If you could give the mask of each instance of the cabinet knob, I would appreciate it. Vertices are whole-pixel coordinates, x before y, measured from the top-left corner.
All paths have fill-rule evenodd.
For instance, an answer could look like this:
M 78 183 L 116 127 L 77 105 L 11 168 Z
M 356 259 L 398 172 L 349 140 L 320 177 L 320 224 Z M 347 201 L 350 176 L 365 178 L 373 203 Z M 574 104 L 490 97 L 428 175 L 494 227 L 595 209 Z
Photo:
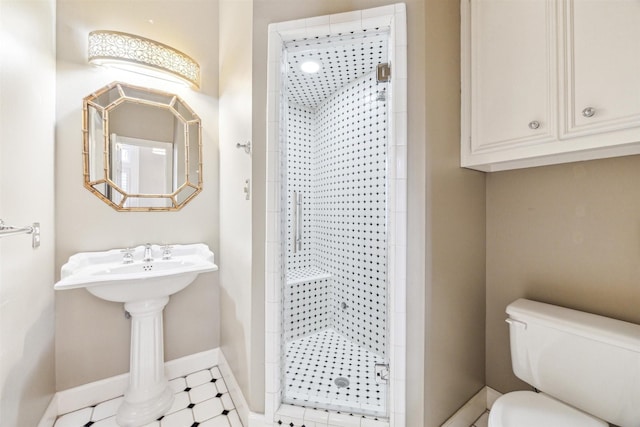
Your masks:
M 533 130 L 538 129 L 541 125 L 539 121 L 531 121 L 528 125 L 529 128 Z
M 588 107 L 582 110 L 582 115 L 587 118 L 594 116 L 596 111 L 595 108 L 591 107 Z

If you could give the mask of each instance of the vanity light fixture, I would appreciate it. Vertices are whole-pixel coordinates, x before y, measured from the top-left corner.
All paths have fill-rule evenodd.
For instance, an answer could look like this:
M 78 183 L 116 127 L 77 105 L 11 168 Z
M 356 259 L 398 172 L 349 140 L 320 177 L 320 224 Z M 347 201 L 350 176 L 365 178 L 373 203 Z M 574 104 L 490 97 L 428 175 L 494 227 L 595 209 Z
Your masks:
M 89 33 L 88 54 L 89 63 L 100 65 L 109 65 L 161 78 L 184 83 L 194 88 L 199 88 L 200 78 L 200 66 L 196 61 L 187 55 L 167 45 L 136 35 L 115 31 L 100 30 Z

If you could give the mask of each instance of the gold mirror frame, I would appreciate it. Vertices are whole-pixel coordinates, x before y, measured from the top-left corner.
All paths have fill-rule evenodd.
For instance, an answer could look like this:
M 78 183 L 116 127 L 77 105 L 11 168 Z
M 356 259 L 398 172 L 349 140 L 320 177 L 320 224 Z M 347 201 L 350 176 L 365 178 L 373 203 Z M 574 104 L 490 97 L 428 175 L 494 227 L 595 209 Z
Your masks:
M 202 190 L 202 143 L 201 120 L 184 101 L 174 94 L 117 82 L 113 82 L 83 99 L 83 164 L 84 186 L 99 198 L 117 211 L 175 211 L 181 209 Z M 146 167 L 142 166 L 142 158 L 161 158 L 163 162 L 159 168 L 157 160 L 148 160 Z M 163 136 L 157 137 L 159 127 L 165 129 Z M 129 157 L 135 157 L 136 162 L 133 168 Z

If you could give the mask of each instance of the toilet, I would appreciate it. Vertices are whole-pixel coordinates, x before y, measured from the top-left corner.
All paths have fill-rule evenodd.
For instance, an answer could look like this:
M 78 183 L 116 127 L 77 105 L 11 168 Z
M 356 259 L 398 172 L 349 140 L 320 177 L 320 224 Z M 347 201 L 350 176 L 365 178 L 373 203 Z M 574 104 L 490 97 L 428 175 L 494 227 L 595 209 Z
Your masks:
M 519 299 L 507 306 L 512 364 L 514 374 L 540 392 L 518 391 L 504 394 L 491 406 L 488 427 L 608 427 L 609 423 L 622 427 L 640 427 L 640 325 L 625 322 L 566 308 L 525 299 Z

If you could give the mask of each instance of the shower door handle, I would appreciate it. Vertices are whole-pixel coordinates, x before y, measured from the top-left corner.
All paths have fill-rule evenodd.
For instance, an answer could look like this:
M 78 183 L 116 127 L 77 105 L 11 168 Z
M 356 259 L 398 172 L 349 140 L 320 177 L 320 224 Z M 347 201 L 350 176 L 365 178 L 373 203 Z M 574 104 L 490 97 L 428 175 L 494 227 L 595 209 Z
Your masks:
M 294 191 L 293 196 L 293 252 L 295 253 L 299 250 L 301 250 L 302 242 L 302 194 Z

